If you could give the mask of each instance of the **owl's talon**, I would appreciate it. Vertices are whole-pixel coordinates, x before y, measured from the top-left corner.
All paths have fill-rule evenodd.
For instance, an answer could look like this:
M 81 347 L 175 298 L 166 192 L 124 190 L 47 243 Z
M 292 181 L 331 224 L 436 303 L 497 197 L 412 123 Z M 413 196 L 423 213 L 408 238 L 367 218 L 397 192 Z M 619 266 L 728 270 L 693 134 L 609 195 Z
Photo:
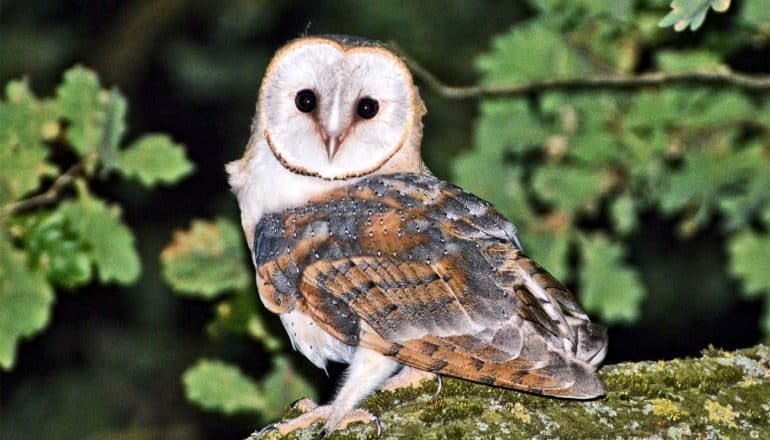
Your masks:
M 312 410 L 319 406 L 310 398 L 305 397 L 295 401 L 289 405 L 289 410 L 298 410 L 303 414 Z
M 433 393 L 433 398 L 434 398 L 438 397 L 442 389 L 443 383 L 443 379 L 441 375 L 436 375 L 437 384 L 437 388 L 434 394 Z
M 261 439 L 271 431 L 277 431 L 276 423 L 272 423 L 257 431 L 255 431 L 251 434 L 244 440 L 257 440 Z
M 373 414 L 374 419 L 373 422 L 375 423 L 376 429 L 376 438 L 380 438 L 382 433 L 382 429 L 380 419 L 378 416 L 374 415 Z
M 368 414 L 371 418 L 368 423 L 374 423 L 376 428 L 376 434 L 375 438 L 380 438 L 382 433 L 382 429 L 380 420 L 378 416 L 377 416 L 370 413 Z M 349 424 L 356 422 L 367 423 L 367 422 L 360 420 L 353 420 L 344 424 L 344 428 L 342 425 L 337 429 L 346 429 Z M 333 431 L 328 431 L 328 430 L 325 426 L 321 431 L 321 438 L 325 438 Z
M 334 420 L 336 419 L 327 420 L 323 428 L 323 431 L 330 433 L 334 431 L 347 429 L 352 423 L 362 423 L 366 424 L 370 423 L 374 423 L 377 430 L 377 436 L 381 435 L 381 426 L 379 418 L 370 412 L 362 408 L 357 408 L 344 415 L 341 419 Z
M 377 430 L 377 438 L 381 435 L 382 428 L 378 417 L 363 409 L 355 409 L 344 415 L 340 418 L 335 417 L 333 413 L 333 407 L 330 405 L 318 406 L 309 399 L 300 399 L 296 404 L 297 407 L 303 406 L 308 402 L 315 406 L 306 412 L 292 419 L 271 424 L 259 431 L 251 435 L 247 440 L 256 440 L 262 438 L 272 431 L 277 431 L 280 435 L 285 436 L 294 431 L 306 428 L 322 420 L 326 423 L 321 429 L 319 438 L 324 438 L 336 430 L 345 430 L 350 424 L 358 422 L 365 423 L 374 423 Z

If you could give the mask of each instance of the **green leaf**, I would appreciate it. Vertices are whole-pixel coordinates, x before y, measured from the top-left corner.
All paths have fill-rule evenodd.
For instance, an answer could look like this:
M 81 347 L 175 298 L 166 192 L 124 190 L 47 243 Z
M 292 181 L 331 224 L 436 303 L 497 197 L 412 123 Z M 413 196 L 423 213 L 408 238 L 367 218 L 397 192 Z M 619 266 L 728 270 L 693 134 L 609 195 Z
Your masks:
M 264 399 L 266 404 L 262 410 L 265 419 L 273 419 L 279 417 L 291 403 L 301 398 L 306 397 L 316 400 L 317 396 L 315 390 L 311 384 L 298 373 L 286 356 L 275 356 L 271 359 L 273 365 L 271 371 L 262 381 L 262 387 Z
M 755 297 L 763 293 L 770 294 L 770 234 L 761 234 L 746 230 L 734 235 L 729 239 L 728 250 L 730 261 L 730 271 L 732 275 L 742 280 L 745 293 L 750 297 Z
M 298 374 L 288 359 L 283 356 L 273 356 L 271 371 L 258 383 L 242 373 L 238 367 L 219 360 L 204 359 L 200 360 L 183 374 L 182 379 L 187 399 L 202 408 L 227 414 L 233 414 L 243 412 L 258 412 L 266 419 L 272 419 L 281 415 L 288 405 L 302 397 L 316 398 L 315 390 L 305 379 Z
M 247 322 L 247 327 L 248 333 L 251 337 L 260 341 L 268 351 L 275 353 L 283 347 L 282 341 L 269 331 L 264 322 L 262 315 L 259 311 L 254 311 L 256 312 L 251 314 Z
M 719 208 L 726 218 L 727 228 L 734 230 L 744 227 L 757 217 L 761 220 L 763 220 L 762 208 L 765 207 L 765 224 L 770 226 L 770 190 L 770 159 L 767 159 L 757 164 L 757 170 L 745 185 L 741 185 L 739 194 L 727 194 L 719 199 Z
M 760 218 L 766 228 L 770 228 L 770 203 L 768 203 L 765 207 L 760 216 Z
M 588 312 L 597 313 L 606 324 L 635 322 L 639 316 L 641 302 L 646 294 L 637 272 L 627 266 L 623 262 L 625 251 L 621 243 L 611 242 L 606 236 L 599 234 L 588 236 L 581 236 L 580 288 L 581 302 Z
M 538 169 L 532 182 L 532 186 L 536 193 L 544 200 L 552 203 L 561 210 L 572 213 L 582 210 L 595 211 L 598 206 L 599 199 L 609 188 L 609 179 L 607 173 L 600 169 L 593 169 L 554 164 L 549 164 Z
M 31 263 L 36 267 L 40 267 L 45 273 L 48 280 L 56 285 L 68 288 L 73 288 L 88 283 L 92 277 L 92 261 L 86 246 L 78 235 L 72 230 L 63 214 L 59 210 L 28 217 L 25 222 L 23 234 L 25 246 L 29 251 Z
M 2 175 L 2 172 L 0 172 L 0 206 L 4 206 L 13 201 L 14 198 L 13 191 L 11 188 L 10 182 Z
M 19 339 L 31 336 L 45 327 L 49 319 L 52 304 L 54 299 L 53 292 L 42 273 L 29 268 L 25 254 L 13 248 L 3 235 L 0 235 L 0 367 L 7 370 L 13 366 L 15 359 L 15 350 Z
M 85 195 L 74 201 L 66 201 L 60 205 L 59 210 L 67 221 L 69 226 L 85 246 L 98 271 L 100 282 L 107 282 L 114 281 L 120 284 L 131 284 L 137 280 L 141 272 L 140 260 L 135 248 L 133 235 L 121 219 L 119 206 L 115 205 L 108 206 L 101 200 Z
M 633 74 L 642 55 L 642 50 L 640 38 L 635 28 L 637 23 L 615 20 L 604 17 L 596 17 L 589 20 L 577 20 L 575 29 L 570 29 L 564 36 L 570 46 L 589 62 L 595 69 L 618 74 Z
M 257 302 L 258 295 L 255 290 L 249 289 L 238 293 L 217 304 L 215 308 L 215 319 L 207 327 L 207 331 L 213 336 L 218 336 L 226 332 L 236 334 L 246 334 L 261 342 L 268 351 L 275 352 L 282 347 L 281 340 L 270 333 L 265 325 L 262 315 L 262 306 Z
M 594 93 L 596 94 L 572 96 L 560 94 L 550 94 L 542 99 L 543 111 L 558 117 L 560 129 L 568 139 L 567 156 L 590 166 L 599 166 L 620 161 L 623 157 L 623 152 L 619 138 L 612 128 L 621 124 L 623 113 L 621 109 L 618 96 L 608 93 Z M 550 157 L 559 157 L 554 155 L 547 151 Z
M 590 15 L 608 15 L 611 17 L 622 20 L 626 20 L 632 17 L 636 0 L 533 0 L 532 3 L 544 12 L 551 14 L 561 14 L 576 9 Z
M 660 189 L 660 207 L 664 213 L 674 213 L 692 203 L 705 209 L 709 209 L 718 200 L 720 192 L 729 186 L 737 184 L 752 176 L 765 160 L 761 148 L 756 147 L 733 151 L 723 147 L 689 152 L 684 158 L 684 166 L 679 170 L 671 175 L 664 187 Z
M 677 51 L 669 50 L 661 50 L 655 53 L 656 62 L 661 71 L 672 72 L 709 71 L 717 71 L 725 68 L 718 55 L 706 50 Z
M 509 32 L 495 37 L 492 42 L 492 51 L 479 57 L 477 64 L 483 75 L 484 84 L 511 85 L 534 79 L 549 79 L 581 76 L 592 72 L 590 65 L 577 54 L 567 43 L 564 37 L 550 29 L 541 21 L 532 21 L 514 26 Z
M 694 107 L 689 103 L 693 96 L 690 91 L 673 88 L 669 88 L 659 91 L 642 91 L 634 95 L 626 117 L 626 124 L 628 129 L 635 130 L 644 129 L 663 130 L 668 126 L 676 123 Z
M 176 232 L 172 242 L 162 252 L 163 275 L 176 292 L 190 296 L 197 296 L 210 299 L 229 291 L 246 289 L 252 282 L 251 274 L 244 262 L 244 248 L 239 228 L 223 218 L 213 223 L 199 220 L 193 221 L 189 230 Z
M 190 174 L 194 168 L 192 163 L 187 159 L 184 147 L 174 143 L 167 135 L 151 134 L 142 137 L 126 149 L 120 152 L 120 158 L 117 166 L 121 173 L 128 177 L 137 178 L 145 187 L 150 187 L 158 183 L 171 184 Z
M 537 149 L 549 134 L 532 111 L 528 103 L 522 99 L 514 100 L 484 101 L 480 106 L 480 115 L 474 135 L 474 143 L 477 147 L 491 154 L 502 154 L 506 152 L 522 153 Z
M 703 23 L 709 9 L 710 8 L 717 12 L 724 12 L 730 7 L 730 0 L 672 0 L 671 5 L 672 11 L 663 18 L 658 24 L 659 27 L 668 27 L 673 25 L 675 30 L 678 32 L 690 27 L 691 31 L 697 30 Z
M 726 125 L 732 123 L 738 123 L 751 120 L 755 117 L 757 110 L 748 99 L 745 94 L 734 91 L 704 92 L 693 94 L 692 110 L 687 112 L 687 117 L 682 120 L 679 125 L 690 128 L 707 129 Z
M 610 206 L 610 214 L 614 229 L 622 236 L 625 236 L 635 231 L 638 226 L 637 210 L 635 198 L 628 194 L 623 194 L 615 199 Z
M 748 25 L 756 27 L 760 29 L 764 32 L 770 32 L 770 1 L 766 0 L 753 0 L 749 1 L 741 2 L 738 15 L 740 20 Z
M 99 157 L 110 163 L 114 158 L 115 151 L 125 130 L 125 117 L 127 106 L 125 99 L 116 90 L 110 91 L 102 90 L 98 78 L 94 72 L 81 66 L 76 66 L 65 72 L 63 82 L 57 89 L 54 104 L 59 116 L 69 121 L 70 125 L 67 130 L 67 138 L 73 148 L 79 155 L 83 156 L 89 153 L 99 153 Z
M 54 175 L 57 168 L 47 162 L 48 149 L 43 142 L 58 135 L 60 128 L 55 115 L 48 106 L 41 102 L 32 94 L 26 81 L 12 81 L 5 87 L 6 101 L 0 101 L 0 184 L 3 188 L 5 201 L 15 200 L 28 193 L 38 189 L 42 177 Z
M 217 411 L 227 414 L 232 414 L 240 412 L 256 412 L 261 411 L 269 405 L 254 381 L 242 373 L 239 368 L 219 360 L 202 359 L 184 372 L 182 379 L 187 399 L 204 409 Z
M 664 90 L 641 92 L 635 95 L 627 116 L 626 123 L 631 130 L 662 130 L 669 127 L 677 127 L 703 129 L 713 129 L 715 125 L 721 127 L 731 123 L 747 121 L 755 118 L 758 111 L 751 103 L 744 94 L 729 90 L 715 92 L 702 89 L 694 89 L 690 90 L 674 87 L 670 87 Z M 699 138 L 703 136 L 698 134 Z

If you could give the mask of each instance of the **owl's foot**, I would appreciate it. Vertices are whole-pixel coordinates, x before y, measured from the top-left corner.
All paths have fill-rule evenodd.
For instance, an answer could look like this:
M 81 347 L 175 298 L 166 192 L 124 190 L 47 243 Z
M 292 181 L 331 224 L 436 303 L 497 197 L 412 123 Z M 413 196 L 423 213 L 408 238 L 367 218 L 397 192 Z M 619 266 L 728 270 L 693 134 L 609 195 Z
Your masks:
M 324 425 L 321 432 L 322 438 L 333 431 L 346 429 L 350 424 L 358 422 L 365 423 L 375 423 L 377 430 L 377 436 L 379 437 L 381 430 L 379 419 L 368 411 L 359 408 L 342 415 L 335 414 L 333 405 L 327 405 L 319 406 L 310 399 L 305 398 L 296 402 L 292 405 L 292 409 L 298 409 L 304 413 L 290 420 L 274 423 L 251 435 L 247 440 L 254 440 L 263 438 L 271 432 L 278 432 L 281 436 L 285 436 L 296 430 L 306 428 L 319 421 L 324 421 Z
M 442 380 L 440 375 L 421 370 L 407 366 L 404 366 L 398 373 L 387 380 L 379 389 L 382 391 L 394 391 L 399 389 L 411 387 L 418 388 L 426 381 L 437 381 L 435 396 L 440 393 L 442 386 Z

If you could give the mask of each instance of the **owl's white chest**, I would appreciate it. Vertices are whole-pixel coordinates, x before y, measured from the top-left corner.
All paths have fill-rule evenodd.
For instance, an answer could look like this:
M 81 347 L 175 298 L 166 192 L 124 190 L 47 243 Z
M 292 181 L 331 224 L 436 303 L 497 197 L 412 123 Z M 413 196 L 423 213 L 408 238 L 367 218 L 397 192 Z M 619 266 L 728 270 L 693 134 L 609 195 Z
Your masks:
M 326 369 L 327 359 L 337 362 L 350 363 L 355 347 L 344 344 L 316 325 L 310 317 L 296 309 L 290 312 L 279 315 L 281 321 L 291 340 L 293 348 L 301 353 L 319 368 Z
M 284 168 L 272 153 L 264 140 L 259 140 L 255 145 L 251 147 L 252 151 L 239 161 L 229 164 L 227 168 L 230 175 L 230 183 L 237 197 L 241 210 L 241 222 L 250 247 L 252 247 L 254 227 L 265 214 L 303 205 L 309 200 L 322 194 L 351 183 L 351 180 L 339 181 L 331 181 L 311 176 L 296 174 Z
M 286 170 L 275 158 L 263 140 L 262 142 L 254 146 L 253 154 L 248 154 L 243 160 L 227 165 L 231 184 L 240 204 L 242 225 L 253 257 L 254 228 L 263 215 L 289 208 L 300 206 L 315 197 L 341 186 L 347 185 L 351 181 L 328 181 L 314 177 L 299 175 Z M 325 369 L 328 360 L 339 362 L 349 362 L 355 348 L 344 344 L 316 325 L 310 317 L 296 309 L 290 312 L 279 315 L 281 321 L 291 340 L 293 348 L 300 352 L 319 368 Z

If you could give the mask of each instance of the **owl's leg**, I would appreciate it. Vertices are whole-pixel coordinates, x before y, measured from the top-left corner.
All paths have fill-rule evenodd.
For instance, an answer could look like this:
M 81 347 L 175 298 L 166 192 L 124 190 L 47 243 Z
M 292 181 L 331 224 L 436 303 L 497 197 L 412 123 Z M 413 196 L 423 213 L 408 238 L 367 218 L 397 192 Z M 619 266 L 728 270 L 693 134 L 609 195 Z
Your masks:
M 353 421 L 360 421 L 361 415 L 354 410 L 361 401 L 381 385 L 399 366 L 398 362 L 375 351 L 362 347 L 357 348 L 349 367 L 345 373 L 345 379 L 334 400 L 330 405 L 332 410 L 324 425 L 324 431 L 329 432 L 343 428 Z M 371 421 L 376 420 L 370 413 Z M 347 419 L 352 416 L 352 420 Z
M 404 366 L 398 373 L 390 378 L 378 388 L 382 391 L 394 391 L 403 388 L 411 387 L 418 388 L 422 386 L 423 382 L 437 380 L 437 390 L 435 394 L 440 392 L 442 383 L 441 376 L 436 374 L 408 366 Z
M 285 435 L 295 430 L 307 427 L 320 420 L 325 420 L 323 431 L 327 433 L 340 429 L 344 429 L 352 422 L 370 422 L 377 421 L 376 417 L 364 409 L 356 408 L 359 403 L 372 392 L 398 368 L 398 362 L 379 353 L 360 346 L 355 352 L 345 375 L 344 381 L 335 398 L 329 405 L 315 406 L 311 401 L 303 399 L 297 403 L 298 407 L 309 410 L 303 414 L 293 419 L 275 424 L 270 427 Z

